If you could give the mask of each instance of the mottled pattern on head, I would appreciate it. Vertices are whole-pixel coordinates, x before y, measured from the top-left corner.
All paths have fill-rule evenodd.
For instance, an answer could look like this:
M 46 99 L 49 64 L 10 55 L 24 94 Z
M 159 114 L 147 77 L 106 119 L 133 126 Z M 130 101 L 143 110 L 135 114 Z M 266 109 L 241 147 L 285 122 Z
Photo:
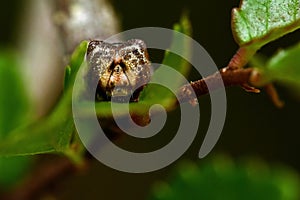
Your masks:
M 122 43 L 108 43 L 101 41 L 94 40 L 89 43 L 87 51 L 87 60 L 89 67 L 88 79 L 94 83 L 96 78 L 98 82 L 98 87 L 97 91 L 99 96 L 107 100 L 110 100 L 112 96 L 117 97 L 122 101 L 125 97 L 131 96 L 131 101 L 137 101 L 140 90 L 141 92 L 142 86 L 134 92 L 134 88 L 138 85 L 144 85 L 148 83 L 150 79 L 152 71 L 145 43 L 141 40 L 133 39 Z

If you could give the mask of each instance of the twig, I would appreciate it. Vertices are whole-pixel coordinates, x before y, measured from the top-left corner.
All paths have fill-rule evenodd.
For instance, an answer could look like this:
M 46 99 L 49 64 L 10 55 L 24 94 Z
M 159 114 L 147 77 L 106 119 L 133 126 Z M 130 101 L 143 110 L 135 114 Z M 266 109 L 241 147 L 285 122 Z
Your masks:
M 257 49 L 252 47 L 251 49 L 251 45 L 249 46 L 240 47 L 234 56 L 233 56 L 228 65 L 228 68 L 233 69 L 243 68 L 249 61 L 250 58 L 255 54 Z
M 76 171 L 76 168 L 72 162 L 66 158 L 57 158 L 48 162 L 47 162 L 40 166 L 20 185 L 16 188 L 3 196 L 0 196 L 0 199 L 11 200 L 17 200 L 21 199 L 24 200 L 35 199 L 39 197 L 44 190 L 52 184 L 59 182 L 59 180 L 64 178 L 72 173 Z
M 193 96 L 192 97 L 192 93 L 191 89 L 193 89 L 194 90 L 197 97 L 204 95 L 210 92 L 208 89 L 207 84 L 208 83 L 211 87 L 212 88 L 209 88 L 214 90 L 219 88 L 223 86 L 219 83 L 221 83 L 221 80 L 225 87 L 228 86 L 240 86 L 244 87 L 248 91 L 256 93 L 260 91 L 256 89 L 249 86 L 250 82 L 250 78 L 253 71 L 253 69 L 251 68 L 243 69 L 245 68 L 236 68 L 234 69 L 230 67 L 226 67 L 212 75 L 194 82 L 192 82 L 188 85 L 184 85 L 184 86 L 180 88 L 179 95 L 179 102 L 189 102 L 193 104 L 194 104 L 195 100 Z

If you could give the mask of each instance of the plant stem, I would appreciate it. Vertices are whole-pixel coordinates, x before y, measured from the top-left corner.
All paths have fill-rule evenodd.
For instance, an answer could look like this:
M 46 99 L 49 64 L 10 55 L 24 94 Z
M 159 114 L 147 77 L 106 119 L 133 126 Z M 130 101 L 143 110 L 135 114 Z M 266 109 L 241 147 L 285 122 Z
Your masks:
M 234 69 L 238 68 L 242 68 L 248 63 L 250 58 L 256 53 L 257 49 L 252 47 L 246 46 L 242 47 L 240 47 L 234 56 L 233 56 L 228 65 L 229 68 Z
M 13 200 L 17 200 L 21 199 L 23 200 L 36 199 L 41 196 L 44 191 L 52 184 L 58 183 L 60 179 L 61 180 L 65 178 L 76 171 L 76 166 L 67 158 L 64 157 L 62 158 L 49 159 L 52 161 L 48 161 L 39 166 L 29 177 L 17 187 L 8 193 L 7 192 L 4 196 L 0 196 L 0 199 Z
M 251 68 L 244 69 L 242 68 L 238 68 L 234 69 L 230 67 L 225 67 L 219 71 L 214 74 L 202 79 L 198 80 L 187 85 L 182 86 L 179 91 L 179 102 L 189 102 L 193 104 L 194 104 L 195 100 L 192 92 L 191 89 L 193 89 L 197 97 L 199 97 L 206 94 L 210 92 L 207 86 L 207 82 L 211 86 L 213 90 L 217 89 L 224 86 L 226 87 L 231 86 L 243 86 L 250 84 L 250 78 L 253 71 L 253 69 Z M 251 90 L 249 91 L 255 92 L 258 90 Z M 221 86 L 220 82 L 224 82 Z

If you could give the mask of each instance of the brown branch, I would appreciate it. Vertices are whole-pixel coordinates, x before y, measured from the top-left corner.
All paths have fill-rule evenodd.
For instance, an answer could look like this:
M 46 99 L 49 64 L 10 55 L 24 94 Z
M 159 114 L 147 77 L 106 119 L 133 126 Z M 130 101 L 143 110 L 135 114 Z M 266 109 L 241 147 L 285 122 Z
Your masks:
M 51 159 L 40 166 L 30 175 L 18 186 L 16 188 L 0 197 L 0 199 L 13 200 L 17 200 L 21 199 L 24 200 L 35 199 L 42 195 L 41 193 L 46 190 L 49 186 L 54 185 L 62 179 L 66 177 L 76 171 L 76 167 L 69 159 L 64 157 L 65 158 L 59 158 Z
M 210 92 L 207 86 L 208 83 L 211 87 L 210 89 L 214 90 L 223 87 L 221 83 L 221 80 L 225 87 L 230 86 L 241 86 L 247 90 L 248 91 L 257 93 L 259 91 L 258 90 L 254 88 L 249 86 L 250 82 L 250 78 L 253 71 L 253 69 L 251 68 L 243 69 L 245 68 L 236 68 L 234 69 L 230 67 L 225 67 L 219 71 L 214 74 L 207 77 L 191 83 L 187 85 L 182 86 L 179 91 L 179 102 L 189 102 L 193 104 L 195 103 L 195 100 L 192 94 L 191 88 L 192 89 L 193 89 L 197 97 L 198 97 L 206 94 Z
M 228 68 L 233 69 L 243 68 L 249 61 L 250 58 L 255 54 L 257 49 L 254 47 L 250 46 L 246 46 L 240 47 L 234 56 L 233 56 L 228 65 Z

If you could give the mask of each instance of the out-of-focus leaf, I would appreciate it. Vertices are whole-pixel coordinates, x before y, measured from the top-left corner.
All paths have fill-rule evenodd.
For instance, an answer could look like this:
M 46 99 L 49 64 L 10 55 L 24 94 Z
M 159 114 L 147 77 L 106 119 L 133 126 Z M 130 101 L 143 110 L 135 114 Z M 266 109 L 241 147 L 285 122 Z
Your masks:
M 299 28 L 300 26 L 300 0 L 242 0 L 239 8 L 233 9 L 232 16 L 232 27 L 235 38 L 237 42 L 240 46 L 249 45 L 255 46 L 256 49 L 258 49 L 264 45 L 276 39 Z
M 271 58 L 267 64 L 267 74 L 271 77 L 268 77 L 272 80 L 276 80 L 285 83 L 294 85 L 300 87 L 300 44 L 297 45 L 287 50 L 281 50 L 278 54 Z
M 85 56 L 86 48 L 87 50 L 88 41 L 84 41 L 80 43 L 80 44 L 71 56 L 70 65 L 66 67 L 65 73 L 64 88 L 65 91 L 69 89 L 70 87 L 74 85 L 75 78 L 78 71 L 84 60 Z
M 252 199 L 261 200 L 269 199 L 276 200 L 295 200 L 299 199 L 299 189 L 300 185 L 298 175 L 294 172 L 283 167 L 275 167 L 269 168 L 265 163 L 251 159 L 246 162 L 237 164 L 230 159 L 223 156 L 215 158 L 210 161 L 200 162 L 199 165 L 189 162 L 180 165 L 173 176 L 172 179 L 167 182 L 158 183 L 155 187 L 152 195 L 150 199 L 155 200 L 193 199 L 205 199 L 216 200 L 220 199 L 229 200 L 254 200 Z
M 30 163 L 31 163 L 29 158 L 25 156 L 20 156 L 20 157 L 0 158 L 0 188 L 4 188 L 4 189 L 8 188 L 13 185 L 18 181 L 23 178 L 25 174 L 29 169 Z
M 34 155 L 35 154 L 55 152 L 60 152 L 69 151 L 70 145 L 70 141 L 72 140 L 75 128 L 72 116 L 72 109 L 71 105 L 72 101 L 72 87 L 77 72 L 84 58 L 88 42 L 84 41 L 77 48 L 72 55 L 69 69 L 65 79 L 65 91 L 60 101 L 48 117 L 32 123 L 26 126 L 19 127 L 11 132 L 4 140 L 0 141 L 0 156 Z
M 6 141 L 8 137 L 17 137 L 17 135 L 10 134 L 11 131 L 22 124 L 28 117 L 29 103 L 21 76 L 19 67 L 16 61 L 16 57 L 11 53 L 7 52 L 0 52 L 0 119 L 0 144 Z M 8 187 L 13 184 L 23 176 L 26 171 L 28 167 L 29 161 L 29 157 L 4 158 L 0 157 L 0 186 L 4 187 Z M 14 144 L 18 146 L 24 146 L 21 144 Z
M 0 53 L 0 112 L 0 139 L 5 137 L 11 130 L 19 126 L 28 115 L 27 110 L 28 112 L 29 102 L 26 93 L 25 89 L 23 86 L 24 84 L 20 76 L 21 75 L 17 64 L 15 56 L 9 53 Z
M 57 115 L 59 119 L 55 120 L 48 120 L 50 121 L 42 120 L 40 121 L 25 127 L 22 127 L 13 131 L 5 140 L 0 142 L 0 156 L 11 156 L 32 155 L 44 153 L 58 152 L 62 152 L 68 148 L 73 135 L 74 125 L 70 114 L 69 116 Z M 60 119 L 62 121 L 57 121 Z
M 173 37 L 172 44 L 169 51 L 166 51 L 164 59 L 162 63 L 163 65 L 168 66 L 174 69 L 184 76 L 188 75 L 191 68 L 189 63 L 184 59 L 178 55 L 171 53 L 174 49 L 182 55 L 187 58 L 191 57 L 191 47 L 190 40 L 182 37 L 180 33 L 182 33 L 186 35 L 191 36 L 192 30 L 190 22 L 187 16 L 184 14 L 181 19 L 179 23 L 175 24 L 173 29 L 175 30 Z M 165 87 L 153 84 L 150 84 L 142 91 L 140 99 L 143 101 L 148 102 L 152 104 L 154 103 L 158 103 L 165 106 L 166 109 L 173 106 L 173 104 L 175 101 L 175 97 L 173 93 L 167 89 Z M 158 68 L 153 75 L 153 79 L 164 80 L 161 81 L 173 86 L 174 88 L 178 88 L 184 84 L 182 79 L 173 77 L 168 74 L 168 71 Z

